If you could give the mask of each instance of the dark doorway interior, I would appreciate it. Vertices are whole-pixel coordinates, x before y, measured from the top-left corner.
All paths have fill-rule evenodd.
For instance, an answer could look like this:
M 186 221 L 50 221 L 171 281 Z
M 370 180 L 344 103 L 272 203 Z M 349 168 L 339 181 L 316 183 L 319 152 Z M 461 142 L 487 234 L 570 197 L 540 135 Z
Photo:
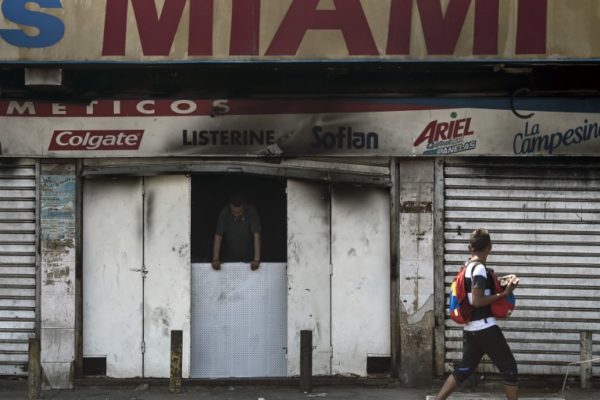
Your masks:
M 219 213 L 222 208 L 227 205 L 230 197 L 233 193 L 240 193 L 244 195 L 248 203 L 254 205 L 258 212 L 262 228 L 262 262 L 287 262 L 287 205 L 285 189 L 287 184 L 284 179 L 265 178 L 249 176 L 195 175 L 192 179 L 192 208 L 191 215 L 192 221 L 191 232 L 192 254 L 192 262 L 210 262 L 212 258 L 212 247 L 214 234 Z

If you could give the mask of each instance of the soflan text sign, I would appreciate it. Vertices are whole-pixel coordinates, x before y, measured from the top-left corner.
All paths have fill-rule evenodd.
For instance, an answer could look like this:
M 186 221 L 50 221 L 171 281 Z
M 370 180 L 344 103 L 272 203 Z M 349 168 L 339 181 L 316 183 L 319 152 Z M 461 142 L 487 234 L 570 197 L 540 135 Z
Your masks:
M 600 2 L 595 0 L 240 0 L 0 0 L 0 62 L 148 62 L 302 60 L 504 60 L 600 59 L 600 28 L 595 17 L 600 11 Z
M 600 99 L 523 99 L 518 101 L 519 111 L 534 114 L 527 120 L 515 115 L 508 99 L 350 99 L 346 100 L 298 99 L 258 100 L 232 99 L 207 100 L 183 99 L 146 99 L 142 100 L 99 100 L 81 104 L 31 101 L 0 101 L 0 157 L 58 157 L 62 158 L 188 156 L 316 156 L 320 155 L 373 156 L 439 156 L 498 155 L 515 156 L 597 155 L 600 151 Z

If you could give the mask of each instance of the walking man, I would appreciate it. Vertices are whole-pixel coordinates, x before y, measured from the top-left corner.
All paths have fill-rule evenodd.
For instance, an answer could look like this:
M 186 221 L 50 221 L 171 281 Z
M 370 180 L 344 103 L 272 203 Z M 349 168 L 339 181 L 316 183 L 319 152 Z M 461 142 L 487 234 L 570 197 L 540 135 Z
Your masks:
M 491 237 L 486 229 L 477 229 L 471 234 L 469 248 L 471 255 L 468 261 L 465 276 L 465 283 L 469 301 L 474 308 L 471 320 L 464 326 L 463 337 L 463 360 L 456 365 L 454 371 L 447 379 L 437 395 L 435 400 L 444 400 L 475 371 L 483 355 L 487 354 L 496 367 L 501 371 L 503 378 L 503 388 L 508 400 L 518 400 L 518 378 L 517 365 L 514 357 L 501 330 L 496 323 L 496 319 L 492 316 L 490 305 L 501 298 L 507 296 L 512 293 L 518 284 L 518 280 L 510 280 L 504 292 L 493 294 L 491 290 L 493 284 L 488 277 L 485 264 L 492 248 Z

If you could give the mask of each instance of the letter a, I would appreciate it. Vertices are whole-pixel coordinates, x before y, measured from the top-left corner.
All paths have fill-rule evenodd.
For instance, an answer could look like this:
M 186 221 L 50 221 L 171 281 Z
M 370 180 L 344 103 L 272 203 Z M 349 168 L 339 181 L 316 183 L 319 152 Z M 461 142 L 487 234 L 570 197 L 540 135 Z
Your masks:
M 296 55 L 306 32 L 310 30 L 340 30 L 345 40 L 350 55 L 378 55 L 379 53 L 374 41 L 366 16 L 359 0 L 334 0 L 336 10 L 317 10 L 320 0 L 294 0 L 267 50 L 266 55 Z

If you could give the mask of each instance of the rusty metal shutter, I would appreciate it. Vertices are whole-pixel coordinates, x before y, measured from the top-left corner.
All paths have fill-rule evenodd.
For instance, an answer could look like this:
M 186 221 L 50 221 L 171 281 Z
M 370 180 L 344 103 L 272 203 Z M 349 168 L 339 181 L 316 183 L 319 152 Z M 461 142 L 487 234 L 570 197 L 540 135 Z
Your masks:
M 500 274 L 515 273 L 521 277 L 521 284 L 517 291 L 517 310 L 509 320 L 499 322 L 518 362 L 520 374 L 549 375 L 564 375 L 568 364 L 580 360 L 580 331 L 594 331 L 593 351 L 596 356 L 600 350 L 600 161 L 584 159 L 488 159 L 446 160 L 444 169 L 445 281 L 447 294 L 451 280 L 467 256 L 468 237 L 473 229 L 483 227 L 490 229 L 494 248 L 487 264 Z M 445 361 L 447 370 L 462 356 L 462 329 L 449 319 L 447 309 L 448 299 L 446 295 Z M 485 358 L 479 371 L 488 372 L 495 370 Z M 579 367 L 570 368 L 570 373 L 579 374 Z M 594 373 L 597 377 L 600 373 L 597 368 Z
M 28 356 L 28 338 L 35 336 L 36 320 L 36 167 L 34 161 L 13 161 L 0 161 L 0 375 L 25 375 Z

